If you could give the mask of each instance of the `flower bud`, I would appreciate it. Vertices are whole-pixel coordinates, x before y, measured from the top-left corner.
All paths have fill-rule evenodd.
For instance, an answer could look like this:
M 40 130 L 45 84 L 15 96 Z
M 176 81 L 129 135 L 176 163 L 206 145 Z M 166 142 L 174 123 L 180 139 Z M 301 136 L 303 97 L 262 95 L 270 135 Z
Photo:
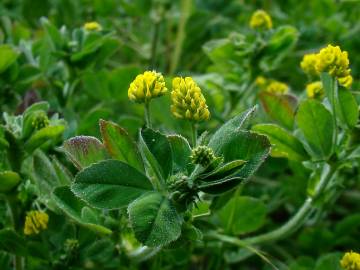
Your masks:
M 186 78 L 179 77 L 175 77 L 172 82 L 172 87 L 171 98 L 172 100 L 171 111 L 176 118 L 185 119 L 193 121 L 199 121 L 208 120 L 210 117 L 210 113 L 206 104 L 206 101 L 201 91 L 201 90 L 191 77 L 184 77 Z
M 256 29 L 256 28 L 271 29 L 272 27 L 272 20 L 268 13 L 263 10 L 256 10 L 252 15 L 249 23 L 251 28 Z
M 193 164 L 198 164 L 204 166 L 202 167 L 206 167 L 211 164 L 211 162 L 215 160 L 217 158 L 216 157 L 212 149 L 206 146 L 197 146 L 197 147 L 193 149 L 190 157 L 192 161 Z
M 286 94 L 289 90 L 289 88 L 287 84 L 277 81 L 273 80 L 266 86 L 265 91 L 266 91 L 270 93 L 277 94 Z
M 25 235 L 39 234 L 40 232 L 41 231 L 47 229 L 47 228 L 49 217 L 45 212 L 39 211 L 31 211 L 27 213 L 25 221 L 24 232 Z
M 49 126 L 50 121 L 49 120 L 47 114 L 43 111 L 36 111 L 38 112 L 34 112 L 34 115 L 31 122 L 32 126 L 35 130 L 39 130 L 45 127 Z
M 355 252 L 350 251 L 350 252 L 345 253 L 345 254 L 341 260 L 340 263 L 342 268 L 346 270 L 360 270 L 360 254 Z
M 303 71 L 307 74 L 311 76 L 315 76 L 319 75 L 319 73 L 316 68 L 317 58 L 317 54 L 305 54 L 300 64 L 301 67 Z
M 97 22 L 93 21 L 95 22 L 88 22 L 84 24 L 84 29 L 88 31 L 98 31 L 102 30 L 102 29 L 101 25 Z
M 319 81 L 318 81 L 311 83 L 307 84 L 306 89 L 306 91 L 308 98 L 323 99 L 325 95 L 325 93 L 321 82 Z
M 149 102 L 153 98 L 159 97 L 165 94 L 167 90 L 163 76 L 161 74 L 154 71 L 146 71 L 142 74 L 137 75 L 134 81 L 130 85 L 128 92 L 128 96 L 130 100 L 136 102 L 140 103 Z

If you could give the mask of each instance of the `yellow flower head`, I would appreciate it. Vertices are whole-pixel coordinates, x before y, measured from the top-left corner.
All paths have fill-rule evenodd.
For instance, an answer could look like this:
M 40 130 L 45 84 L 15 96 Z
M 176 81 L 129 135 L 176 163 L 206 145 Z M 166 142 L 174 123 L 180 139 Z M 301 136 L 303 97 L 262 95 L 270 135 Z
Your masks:
M 102 29 L 101 25 L 97 22 L 93 21 L 95 22 L 88 22 L 84 24 L 84 29 L 88 31 L 98 31 L 102 30 Z
M 267 83 L 267 79 L 265 77 L 261 76 L 257 76 L 255 80 L 255 84 L 259 87 L 261 88 L 265 86 Z
M 49 221 L 49 217 L 45 212 L 39 211 L 31 211 L 29 212 L 28 212 L 25 219 L 24 234 L 27 235 L 38 234 L 43 230 L 47 229 L 48 221 Z
M 314 76 L 318 75 L 319 73 L 316 68 L 317 58 L 317 54 L 305 54 L 300 64 L 301 67 L 304 72 L 309 75 Z
M 348 54 L 346 51 L 341 51 L 340 46 L 335 46 L 329 45 L 321 50 L 317 55 L 316 69 L 319 73 L 324 72 L 328 72 L 332 76 L 337 78 L 340 84 L 346 87 L 350 87 L 352 82 L 352 78 L 350 74 L 351 70 L 349 67 L 349 63 Z
M 322 84 L 320 81 L 318 81 L 311 83 L 307 84 L 306 89 L 307 96 L 310 98 L 321 99 L 323 99 L 325 94 Z
M 251 28 L 256 29 L 256 28 L 271 29 L 272 27 L 272 20 L 268 13 L 267 13 L 263 10 L 256 10 L 252 15 L 249 23 Z
M 206 104 L 206 101 L 200 89 L 193 79 L 190 77 L 181 78 L 183 77 L 175 77 L 172 82 L 172 86 L 171 99 L 172 101 L 171 110 L 173 114 L 176 118 L 185 119 L 193 121 L 199 121 L 208 120 L 210 117 L 210 113 Z
M 345 254 L 340 262 L 342 268 L 343 268 L 346 270 L 360 270 L 360 254 L 355 252 L 350 251 L 350 252 L 345 253 Z
M 265 88 L 265 91 L 275 94 L 286 94 L 289 90 L 289 88 L 287 84 L 275 80 L 271 80 Z
M 128 92 L 128 96 L 130 100 L 140 103 L 149 102 L 153 98 L 159 97 L 165 94 L 167 90 L 163 76 L 161 74 L 154 71 L 146 71 L 142 74 L 137 75 L 134 81 L 130 85 Z

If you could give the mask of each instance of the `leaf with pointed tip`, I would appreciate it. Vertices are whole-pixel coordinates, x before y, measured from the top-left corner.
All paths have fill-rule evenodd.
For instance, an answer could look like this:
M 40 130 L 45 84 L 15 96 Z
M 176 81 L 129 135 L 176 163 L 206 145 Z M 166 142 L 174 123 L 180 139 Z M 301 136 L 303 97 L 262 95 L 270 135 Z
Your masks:
M 130 137 L 126 130 L 122 128 L 113 122 L 107 121 L 101 119 L 99 123 L 100 125 L 100 130 L 103 140 L 104 145 L 107 150 L 111 156 L 113 158 L 127 163 L 140 171 L 144 171 L 144 166 L 142 160 L 141 155 L 134 140 Z
M 198 176 L 204 181 L 209 181 L 218 180 L 230 176 L 238 171 L 245 165 L 246 161 L 242 160 L 235 160 L 227 163 L 208 173 Z
M 266 113 L 268 114 L 270 118 L 282 125 L 287 129 L 292 130 L 294 125 L 295 116 L 295 112 L 297 105 L 297 101 L 296 97 L 287 94 L 281 95 L 270 93 L 263 90 L 260 94 L 260 99 Z
M 165 197 L 159 193 L 155 192 L 151 192 L 139 198 L 131 203 L 128 208 L 130 223 L 135 233 L 136 238 L 145 245 L 151 247 L 163 246 L 175 240 L 180 236 L 182 220 L 172 203 Z
M 194 166 L 191 162 L 190 155 L 191 157 L 191 148 L 187 140 L 183 137 L 179 135 L 168 135 L 167 137 L 172 149 L 173 159 L 174 172 L 188 171 L 189 173 L 193 168 Z
M 333 121 L 333 117 L 323 104 L 316 100 L 306 100 L 301 103 L 297 112 L 296 118 L 298 126 L 302 132 L 308 144 L 310 153 L 314 158 L 322 160 L 327 158 L 331 155 L 333 148 L 334 125 Z
M 147 159 L 154 171 L 159 171 L 165 180 L 172 172 L 172 150 L 169 142 L 166 136 L 159 132 L 149 128 L 141 129 L 140 136 L 140 141 L 142 149 L 144 155 Z
M 72 138 L 71 138 L 64 142 L 63 147 L 67 156 L 73 163 L 78 169 L 81 169 L 88 166 L 92 164 L 107 159 L 107 153 L 103 145 L 97 138 L 90 136 L 77 136 Z
M 257 109 L 257 106 L 255 106 L 245 111 L 237 116 L 228 121 L 219 128 L 211 138 L 209 142 L 208 146 L 213 149 L 215 153 L 218 153 L 220 148 L 222 147 L 223 141 L 224 139 L 228 137 L 236 130 L 246 129 L 249 122 L 251 120 Z
M 309 159 L 309 157 L 302 144 L 297 138 L 287 131 L 279 126 L 272 124 L 259 124 L 254 126 L 253 126 L 252 130 L 264 135 L 268 136 L 269 139 L 272 145 L 271 156 L 276 157 L 284 157 L 296 161 L 303 161 Z
M 111 234 L 111 230 L 101 225 L 94 223 L 94 218 L 89 218 L 90 214 L 89 209 L 83 201 L 78 198 L 71 192 L 70 187 L 66 186 L 62 186 L 55 189 L 53 193 L 53 199 L 58 207 L 68 216 L 76 222 L 81 225 L 97 232 L 105 234 Z M 91 214 L 93 215 L 94 211 L 92 210 Z
M 106 209 L 118 209 L 126 206 L 131 202 L 140 196 L 152 190 L 152 186 L 150 180 L 143 174 L 126 163 L 116 160 L 106 160 L 93 164 L 79 172 L 75 177 L 75 180 L 70 189 L 79 197 L 94 207 Z

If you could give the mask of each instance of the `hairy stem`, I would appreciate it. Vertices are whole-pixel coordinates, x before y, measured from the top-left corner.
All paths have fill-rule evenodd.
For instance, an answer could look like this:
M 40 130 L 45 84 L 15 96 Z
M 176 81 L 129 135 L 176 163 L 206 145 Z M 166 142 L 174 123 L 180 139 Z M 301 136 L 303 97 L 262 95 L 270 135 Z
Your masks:
M 191 122 L 191 136 L 192 146 L 195 147 L 196 147 L 197 137 L 197 128 L 195 123 L 193 122 Z
M 148 128 L 152 128 L 151 122 L 150 109 L 150 102 L 145 102 L 145 117 L 146 125 Z

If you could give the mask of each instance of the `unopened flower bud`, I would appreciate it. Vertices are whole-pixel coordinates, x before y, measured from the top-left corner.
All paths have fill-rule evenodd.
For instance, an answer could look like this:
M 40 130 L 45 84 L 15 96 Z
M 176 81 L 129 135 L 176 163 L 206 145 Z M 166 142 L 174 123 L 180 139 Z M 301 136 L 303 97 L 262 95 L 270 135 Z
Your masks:
M 215 160 L 217 158 L 216 157 L 212 149 L 206 146 L 198 146 L 192 150 L 191 157 L 190 155 L 193 164 L 198 164 L 204 166 L 202 167 L 206 167 L 211 164 L 211 162 Z

